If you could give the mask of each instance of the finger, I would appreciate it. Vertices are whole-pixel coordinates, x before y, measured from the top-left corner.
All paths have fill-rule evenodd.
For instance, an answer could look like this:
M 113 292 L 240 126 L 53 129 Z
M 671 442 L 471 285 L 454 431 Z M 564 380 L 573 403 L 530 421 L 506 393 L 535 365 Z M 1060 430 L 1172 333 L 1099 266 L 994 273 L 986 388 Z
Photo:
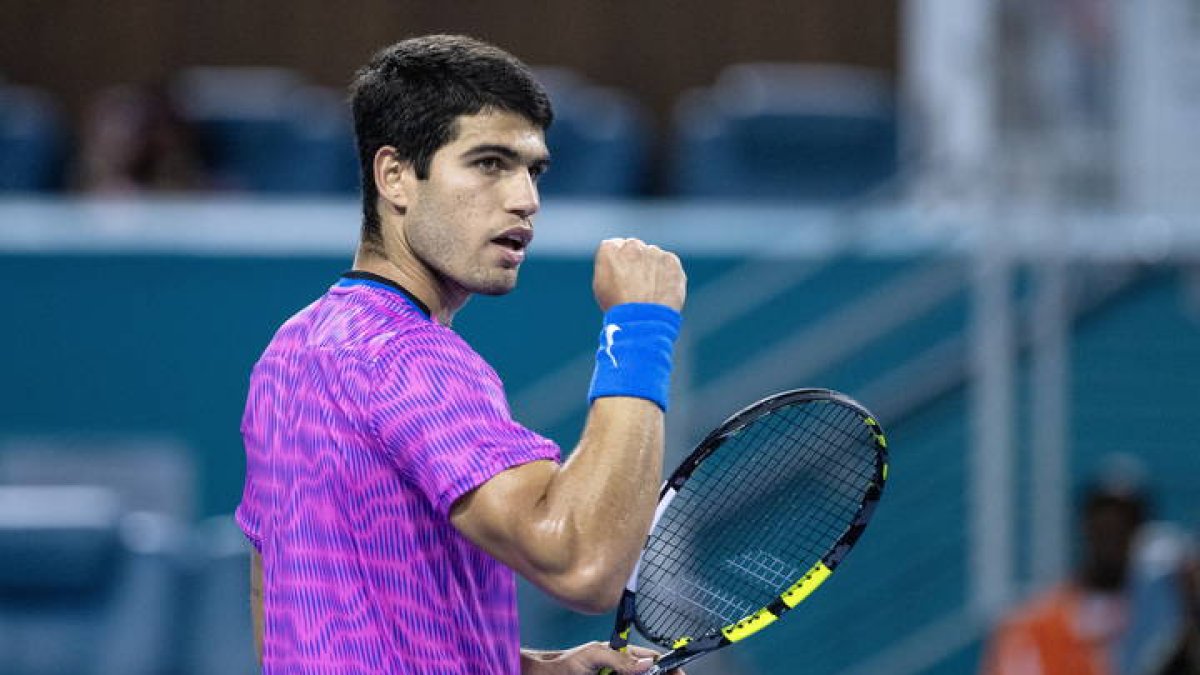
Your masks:
M 638 658 L 657 658 L 661 654 L 658 652 L 648 648 L 637 645 L 631 645 L 633 644 L 627 646 L 629 653 Z
M 654 650 L 636 645 L 629 645 L 627 648 L 632 655 L 638 658 L 649 658 L 656 659 L 662 654 Z M 673 669 L 665 675 L 686 675 L 682 669 Z
M 589 667 L 598 670 L 604 668 L 609 668 L 621 675 L 634 675 L 645 672 L 653 665 L 654 660 L 652 656 L 638 655 L 614 650 L 603 643 L 588 646 L 585 651 Z M 631 645 L 630 650 L 635 649 Z

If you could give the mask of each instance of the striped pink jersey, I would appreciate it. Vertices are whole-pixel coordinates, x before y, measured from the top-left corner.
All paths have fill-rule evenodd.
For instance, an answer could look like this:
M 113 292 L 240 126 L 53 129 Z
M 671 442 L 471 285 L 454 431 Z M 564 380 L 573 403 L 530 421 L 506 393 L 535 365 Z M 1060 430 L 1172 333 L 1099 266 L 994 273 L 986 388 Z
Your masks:
M 236 519 L 262 556 L 264 568 L 264 673 L 408 673 L 412 674 L 519 673 L 519 641 L 513 573 L 461 535 L 449 522 L 448 513 L 457 498 L 509 467 L 536 460 L 560 460 L 555 444 L 512 421 L 498 375 L 455 332 L 439 325 L 398 287 L 382 278 L 355 271 L 282 326 L 253 370 L 242 428 L 247 458 L 247 476 Z

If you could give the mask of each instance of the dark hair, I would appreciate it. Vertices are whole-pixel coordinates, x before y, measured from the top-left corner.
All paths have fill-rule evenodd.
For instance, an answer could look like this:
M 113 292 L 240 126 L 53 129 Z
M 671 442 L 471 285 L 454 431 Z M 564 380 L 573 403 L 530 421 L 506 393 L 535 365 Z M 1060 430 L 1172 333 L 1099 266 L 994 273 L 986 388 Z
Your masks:
M 456 137 L 455 119 L 490 109 L 521 114 L 544 131 L 554 118 L 549 97 L 522 62 L 501 49 L 465 36 L 433 35 L 404 40 L 380 51 L 356 75 L 350 91 L 361 177 L 363 217 L 362 236 L 364 244 L 378 246 L 382 241 L 376 203 L 378 196 L 373 173 L 373 160 L 380 146 L 394 146 L 400 159 L 412 162 L 418 179 L 428 179 L 431 160 L 436 151 Z
M 1129 515 L 1131 521 L 1136 525 L 1144 523 L 1150 515 L 1152 509 L 1149 495 L 1139 486 L 1116 485 L 1097 483 L 1089 483 L 1082 489 L 1082 512 L 1085 518 L 1106 509 L 1118 509 Z

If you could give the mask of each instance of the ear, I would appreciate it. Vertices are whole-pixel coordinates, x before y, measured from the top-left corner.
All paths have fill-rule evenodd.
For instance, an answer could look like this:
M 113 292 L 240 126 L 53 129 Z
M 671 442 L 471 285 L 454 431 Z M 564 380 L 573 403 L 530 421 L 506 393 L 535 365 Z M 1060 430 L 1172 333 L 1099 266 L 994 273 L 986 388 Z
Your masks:
M 400 159 L 395 148 L 386 145 L 379 148 L 373 159 L 373 171 L 375 184 L 380 201 L 379 208 L 389 210 L 403 215 L 407 207 L 409 196 L 408 192 L 409 184 L 416 179 L 410 162 Z

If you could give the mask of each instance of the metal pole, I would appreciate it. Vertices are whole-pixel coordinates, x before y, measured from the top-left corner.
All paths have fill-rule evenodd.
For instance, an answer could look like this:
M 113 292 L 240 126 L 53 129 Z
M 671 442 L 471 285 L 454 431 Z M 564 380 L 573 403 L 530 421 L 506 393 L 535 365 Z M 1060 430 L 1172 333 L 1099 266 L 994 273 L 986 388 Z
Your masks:
M 1070 304 L 1068 298 L 1066 263 L 1061 251 L 1061 238 L 1052 236 L 1047 258 L 1037 269 L 1032 325 L 1031 422 L 1031 532 L 1031 571 L 1034 587 L 1042 587 L 1061 580 L 1068 569 L 1069 514 L 1068 461 L 1068 407 Z
M 968 604 L 984 618 L 995 617 L 1009 603 L 1013 576 L 1012 475 L 1013 471 L 1012 412 L 1014 355 L 1011 266 L 1006 232 L 1000 230 L 1004 223 L 994 217 L 998 176 L 991 172 L 1001 154 L 997 116 L 997 62 L 998 0 L 908 0 L 905 5 L 906 60 L 905 95 L 912 115 L 908 122 L 909 138 L 924 159 L 927 173 L 917 194 L 919 200 L 951 201 L 966 213 L 980 229 L 972 274 L 971 441 L 968 453 L 967 518 L 969 553 Z
M 1013 376 L 1015 360 L 1013 335 L 1012 274 L 1006 237 L 993 222 L 980 241 L 973 281 L 972 354 L 973 377 L 972 384 L 970 471 L 967 489 L 970 513 L 968 538 L 971 543 L 969 597 L 974 610 L 987 619 L 998 616 L 1011 600 L 1014 562 L 1013 493 L 1014 446 L 1013 441 Z

